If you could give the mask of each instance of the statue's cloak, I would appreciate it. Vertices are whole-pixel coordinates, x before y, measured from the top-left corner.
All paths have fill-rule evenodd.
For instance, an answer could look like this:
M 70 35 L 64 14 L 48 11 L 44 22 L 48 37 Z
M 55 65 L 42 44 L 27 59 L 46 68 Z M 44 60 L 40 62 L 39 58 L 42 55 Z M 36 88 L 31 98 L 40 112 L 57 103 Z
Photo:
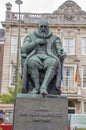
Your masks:
M 63 49 L 62 48 L 61 42 L 58 36 L 54 35 L 49 29 L 49 32 L 47 36 L 45 38 L 47 41 L 47 55 L 48 55 L 56 59 L 57 60 L 58 60 L 60 70 L 59 68 L 59 70 L 60 72 L 58 72 L 58 67 L 56 71 L 57 76 L 56 79 L 56 84 L 55 86 L 58 90 L 61 84 L 61 74 L 60 75 L 58 78 L 58 73 L 60 73 L 61 73 L 61 70 L 62 65 L 63 61 L 61 62 L 60 58 L 59 60 L 59 56 L 58 52 Z M 41 40 L 42 36 L 39 34 L 38 30 L 35 30 L 34 33 L 31 34 L 26 36 L 26 39 L 25 37 L 24 42 L 28 42 L 28 53 L 27 57 L 23 66 L 23 70 L 22 77 L 23 81 L 22 81 L 24 89 L 25 88 L 27 88 L 27 83 L 29 79 L 27 78 L 28 72 L 27 74 L 28 70 L 27 71 L 28 68 L 27 67 L 28 59 L 32 56 L 36 54 L 36 48 L 33 49 L 33 50 L 29 47 L 29 43 L 36 40 L 36 39 L 40 38 Z

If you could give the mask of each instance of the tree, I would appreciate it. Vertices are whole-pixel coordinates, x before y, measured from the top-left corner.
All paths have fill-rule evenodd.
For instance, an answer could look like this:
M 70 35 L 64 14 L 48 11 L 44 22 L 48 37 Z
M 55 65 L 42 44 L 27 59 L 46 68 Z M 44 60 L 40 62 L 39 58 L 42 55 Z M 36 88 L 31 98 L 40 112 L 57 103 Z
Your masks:
M 15 88 L 11 87 L 8 87 L 8 93 L 4 94 L 3 93 L 0 97 L 0 103 L 5 104 L 3 103 L 9 104 L 14 102 L 15 94 Z M 21 93 L 22 87 L 22 83 L 21 76 L 19 76 L 18 81 L 18 91 L 17 89 L 18 93 Z
M 1 104 L 5 103 L 10 104 L 8 103 L 13 103 L 14 101 L 14 97 L 15 93 L 14 88 L 10 87 L 8 87 L 8 93 L 4 94 L 3 93 L 0 97 L 0 103 L 3 103 Z

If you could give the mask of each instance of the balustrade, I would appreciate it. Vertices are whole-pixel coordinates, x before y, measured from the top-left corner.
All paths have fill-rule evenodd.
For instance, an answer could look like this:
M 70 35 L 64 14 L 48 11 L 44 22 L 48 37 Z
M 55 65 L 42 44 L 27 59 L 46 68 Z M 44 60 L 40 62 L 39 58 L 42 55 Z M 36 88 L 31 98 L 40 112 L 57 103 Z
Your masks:
M 36 13 L 20 13 L 20 17 L 21 21 L 23 21 L 25 23 L 38 23 L 39 21 L 39 20 L 43 19 L 47 19 L 49 23 L 53 24 L 53 20 L 55 22 L 57 22 L 57 19 L 60 18 L 56 16 L 58 15 L 47 13 L 40 13 L 42 14 Z M 6 15 L 6 21 L 15 22 L 17 22 L 19 19 L 19 14 L 16 12 L 7 12 Z
M 74 86 L 70 87 L 66 86 L 63 87 L 62 85 L 61 89 L 62 93 L 69 94 L 77 94 L 78 90 L 77 92 L 77 87 L 72 87 Z

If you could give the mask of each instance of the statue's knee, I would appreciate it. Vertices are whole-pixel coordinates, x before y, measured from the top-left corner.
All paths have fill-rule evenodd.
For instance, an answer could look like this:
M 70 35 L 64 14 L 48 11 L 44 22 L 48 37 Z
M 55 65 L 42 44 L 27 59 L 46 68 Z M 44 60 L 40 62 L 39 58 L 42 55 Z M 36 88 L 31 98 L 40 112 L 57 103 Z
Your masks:
M 52 65 L 50 66 L 58 66 L 58 61 L 56 59 L 52 59 L 50 64 Z
M 35 63 L 35 60 L 31 58 L 32 59 L 29 59 L 27 64 L 29 68 L 30 66 L 31 68 L 34 67 Z

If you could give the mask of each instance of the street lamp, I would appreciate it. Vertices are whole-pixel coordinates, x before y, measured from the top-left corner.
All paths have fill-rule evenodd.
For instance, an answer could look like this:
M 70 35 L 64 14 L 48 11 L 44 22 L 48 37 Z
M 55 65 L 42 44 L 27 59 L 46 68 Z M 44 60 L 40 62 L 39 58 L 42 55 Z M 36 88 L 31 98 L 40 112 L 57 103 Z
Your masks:
M 20 46 L 21 42 L 20 37 L 20 23 L 21 25 L 20 21 L 21 23 L 20 16 L 20 6 L 23 2 L 20 0 L 16 0 L 15 2 L 18 6 L 19 11 L 19 15 L 18 28 L 18 40 L 17 53 L 17 58 L 16 69 L 17 67 L 16 74 L 16 80 L 15 93 L 15 97 L 16 99 L 18 85 L 19 72 L 20 60 Z
M 18 4 L 19 11 L 19 15 L 18 28 L 18 42 L 17 51 L 17 55 L 16 68 L 17 68 L 16 71 L 16 79 L 15 92 L 14 106 L 13 119 L 13 125 L 12 130 L 14 130 L 14 122 L 15 110 L 16 100 L 17 92 L 18 84 L 19 72 L 19 68 L 20 62 L 19 64 L 20 60 L 20 57 L 19 59 L 20 53 L 20 21 L 21 23 L 20 16 L 20 6 L 23 2 L 20 0 L 16 0 L 15 3 Z
M 20 35 L 20 23 L 21 25 L 20 21 L 21 23 L 20 16 L 20 6 L 23 2 L 20 0 L 16 0 L 15 3 L 18 4 L 19 11 L 19 15 L 18 28 L 18 40 L 17 53 L 16 67 L 17 68 L 16 71 L 16 80 L 15 89 L 15 93 L 14 106 L 13 119 L 13 126 L 12 130 L 14 130 L 14 125 L 15 111 L 16 102 L 17 90 L 18 86 L 19 72 L 20 58 L 19 59 L 20 53 L 20 46 L 21 42 Z

